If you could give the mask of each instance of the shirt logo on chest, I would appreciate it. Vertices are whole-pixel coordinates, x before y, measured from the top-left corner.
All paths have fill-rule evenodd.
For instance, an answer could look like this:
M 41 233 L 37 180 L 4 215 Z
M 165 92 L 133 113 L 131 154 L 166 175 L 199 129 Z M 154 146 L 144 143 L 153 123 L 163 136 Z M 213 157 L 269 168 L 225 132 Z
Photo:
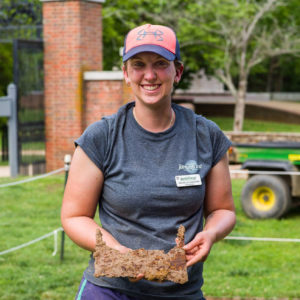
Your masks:
M 191 174 L 193 174 L 197 173 L 198 170 L 202 168 L 202 166 L 201 164 L 197 164 L 197 162 L 193 160 L 191 160 L 187 161 L 183 166 L 183 164 L 179 164 L 178 170 L 183 170 Z

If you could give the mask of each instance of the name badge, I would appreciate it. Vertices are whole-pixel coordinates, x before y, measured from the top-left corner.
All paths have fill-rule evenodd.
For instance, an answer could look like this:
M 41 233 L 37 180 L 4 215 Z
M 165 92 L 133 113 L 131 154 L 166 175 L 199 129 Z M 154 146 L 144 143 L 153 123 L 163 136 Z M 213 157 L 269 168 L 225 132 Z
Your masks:
M 202 184 L 201 179 L 199 174 L 192 174 L 190 175 L 183 175 L 175 176 L 175 179 L 177 187 L 183 187 L 194 186 L 198 186 Z

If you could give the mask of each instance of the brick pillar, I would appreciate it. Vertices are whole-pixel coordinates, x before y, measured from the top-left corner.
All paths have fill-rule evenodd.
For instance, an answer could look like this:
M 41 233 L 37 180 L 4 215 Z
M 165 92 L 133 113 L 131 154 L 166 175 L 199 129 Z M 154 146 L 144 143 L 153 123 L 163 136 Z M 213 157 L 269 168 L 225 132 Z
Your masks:
M 62 167 L 63 163 L 64 155 L 73 153 L 74 149 L 74 140 L 81 135 L 83 128 L 83 72 L 89 70 L 102 70 L 102 25 L 101 18 L 102 0 L 91 0 L 87 1 L 83 0 L 41 0 L 43 4 L 44 55 L 45 95 L 46 150 L 46 159 L 48 171 Z

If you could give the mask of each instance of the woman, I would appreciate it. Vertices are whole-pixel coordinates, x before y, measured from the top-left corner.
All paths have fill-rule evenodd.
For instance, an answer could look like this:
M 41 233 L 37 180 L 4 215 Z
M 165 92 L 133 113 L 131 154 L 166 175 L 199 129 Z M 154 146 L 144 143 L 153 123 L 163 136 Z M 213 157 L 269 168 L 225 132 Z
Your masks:
M 169 250 L 174 247 L 177 230 L 180 224 L 186 227 L 185 246 L 189 281 L 182 285 L 171 282 L 158 283 L 144 280 L 142 273 L 135 279 L 120 278 L 94 277 L 94 262 L 92 257 L 83 277 L 76 299 L 185 299 L 203 299 L 201 288 L 203 283 L 202 274 L 202 264 L 207 257 L 213 244 L 227 235 L 234 227 L 235 217 L 228 164 L 226 155 L 230 142 L 215 124 L 187 109 L 171 103 L 171 95 L 173 84 L 180 81 L 183 69 L 180 59 L 179 43 L 173 30 L 164 26 L 147 24 L 131 30 L 125 38 L 123 58 L 123 70 L 125 81 L 131 87 L 135 100 L 120 108 L 117 113 L 91 125 L 77 141 L 62 205 L 61 218 L 64 230 L 73 241 L 81 247 L 90 251 L 95 251 L 97 223 L 93 220 L 98 203 L 103 238 L 107 245 L 124 253 L 132 249 L 144 248 Z

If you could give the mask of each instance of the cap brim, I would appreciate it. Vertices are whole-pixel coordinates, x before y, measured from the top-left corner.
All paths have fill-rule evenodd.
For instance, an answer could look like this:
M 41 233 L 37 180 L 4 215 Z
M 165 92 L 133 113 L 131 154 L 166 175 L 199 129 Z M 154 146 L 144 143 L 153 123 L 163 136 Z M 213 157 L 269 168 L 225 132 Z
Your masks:
M 164 48 L 157 45 L 142 45 L 131 49 L 125 54 L 123 56 L 123 62 L 127 61 L 129 59 L 135 55 L 144 52 L 152 52 L 162 56 L 163 57 L 168 60 L 171 61 L 175 60 L 176 56 L 176 55 Z

